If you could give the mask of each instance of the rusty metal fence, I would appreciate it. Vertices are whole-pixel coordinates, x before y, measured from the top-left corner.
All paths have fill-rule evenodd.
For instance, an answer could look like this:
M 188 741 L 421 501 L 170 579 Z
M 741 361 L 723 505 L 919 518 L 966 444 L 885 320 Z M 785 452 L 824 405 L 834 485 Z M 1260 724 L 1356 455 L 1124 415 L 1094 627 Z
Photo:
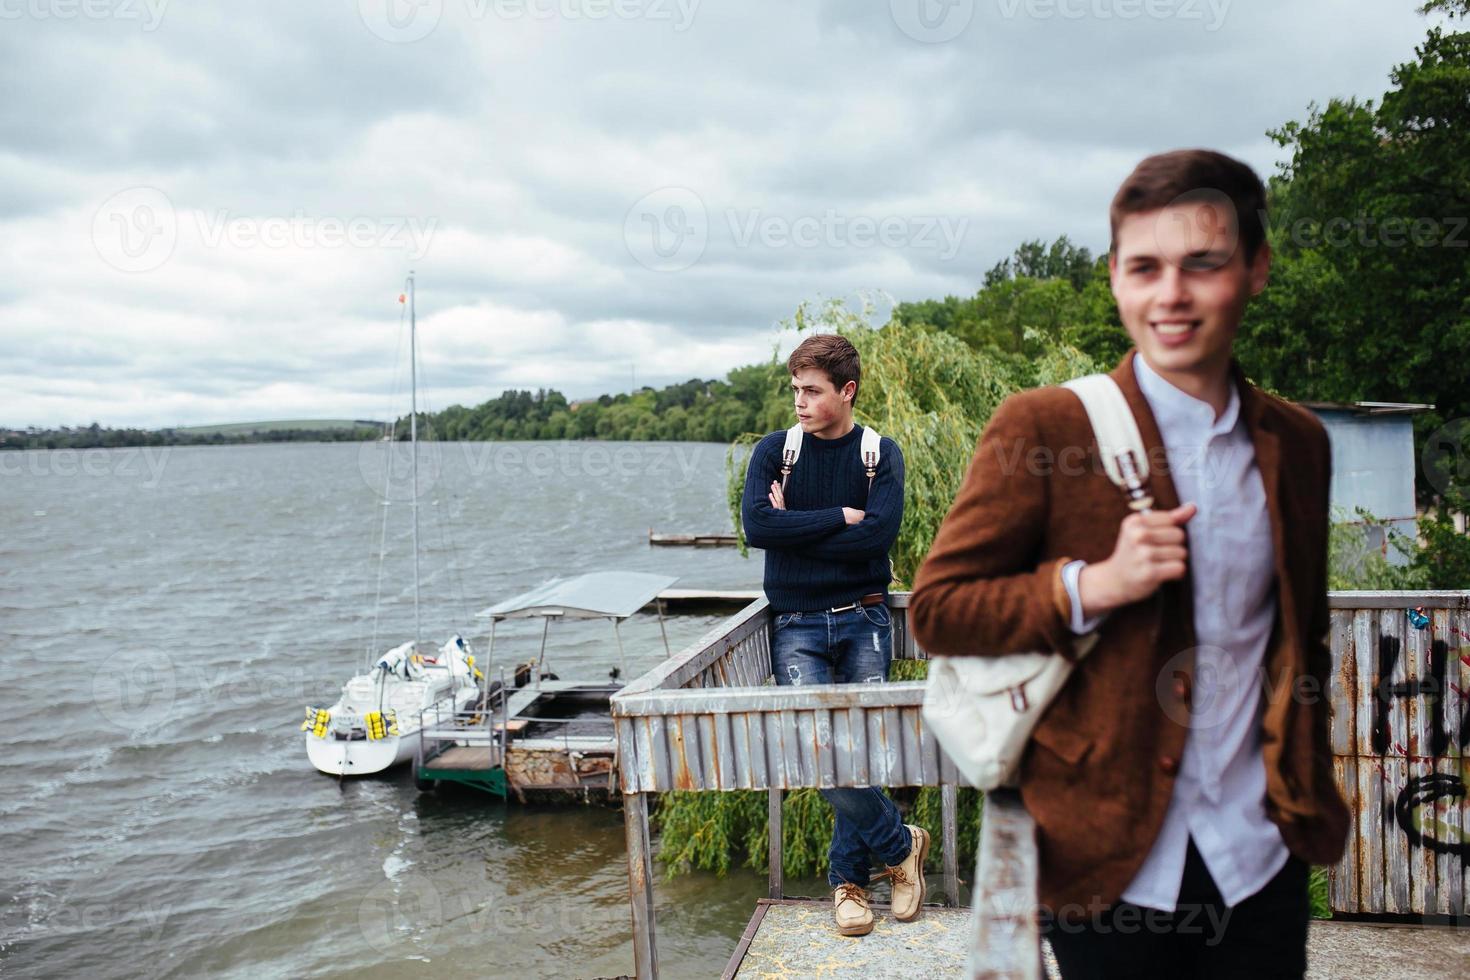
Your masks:
M 653 855 L 648 823 L 648 794 L 678 790 L 764 790 L 770 792 L 770 896 L 782 898 L 780 802 L 782 791 L 796 787 L 877 786 L 941 786 L 944 894 L 949 905 L 958 900 L 955 788 L 966 783 L 921 723 L 922 682 L 777 688 L 770 680 L 770 609 L 761 598 L 612 697 L 627 842 L 635 959 L 638 977 L 658 976 L 653 900 Z M 1357 817 L 1346 854 L 1330 874 L 1331 908 L 1339 912 L 1466 916 L 1470 889 L 1470 814 L 1466 813 L 1465 749 L 1470 737 L 1470 592 L 1343 592 L 1330 595 L 1333 672 L 1329 688 L 1336 777 Z M 1033 975 L 1038 941 L 1031 915 L 1018 915 L 1015 895 L 1035 895 L 1034 830 L 1014 794 L 995 794 L 987 803 L 978 889 L 990 897 L 977 916 L 977 975 Z M 891 595 L 895 659 L 925 659 L 908 628 L 908 594 Z

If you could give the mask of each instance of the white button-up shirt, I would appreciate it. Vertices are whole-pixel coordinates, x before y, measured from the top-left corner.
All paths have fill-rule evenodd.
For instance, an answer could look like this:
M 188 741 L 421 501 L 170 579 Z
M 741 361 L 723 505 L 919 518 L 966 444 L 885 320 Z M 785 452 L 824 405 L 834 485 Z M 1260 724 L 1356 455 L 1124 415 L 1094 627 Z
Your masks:
M 1197 648 L 1182 652 L 1162 670 L 1185 669 L 1193 659 L 1194 681 L 1189 708 L 1176 702 L 1161 706 L 1167 712 L 1188 712 L 1190 729 L 1164 824 L 1141 869 L 1123 893 L 1124 900 L 1143 907 L 1175 911 L 1188 844 L 1191 835 L 1227 906 L 1234 906 L 1259 891 L 1287 861 L 1289 853 L 1276 826 L 1266 815 L 1266 774 L 1261 745 L 1262 683 L 1265 650 L 1273 627 L 1277 603 L 1273 545 L 1264 489 L 1249 432 L 1240 417 L 1240 395 L 1232 382 L 1228 405 L 1217 420 L 1213 407 L 1164 381 L 1139 354 L 1133 359 L 1135 375 L 1158 424 L 1179 501 L 1196 503 L 1199 512 L 1186 524 Z M 1084 622 L 1077 584 L 1083 561 L 1064 567 L 1064 582 L 1072 599 L 1073 629 L 1080 633 L 1096 627 L 1102 616 Z M 1165 677 L 1159 691 L 1172 691 L 1172 677 Z

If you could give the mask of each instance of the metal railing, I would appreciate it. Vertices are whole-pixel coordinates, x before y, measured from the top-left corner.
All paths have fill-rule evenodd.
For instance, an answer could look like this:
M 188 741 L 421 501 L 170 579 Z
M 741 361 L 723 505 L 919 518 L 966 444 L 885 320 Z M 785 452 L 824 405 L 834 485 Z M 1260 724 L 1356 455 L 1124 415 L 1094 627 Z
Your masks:
M 777 687 L 772 683 L 770 661 L 770 612 L 766 600 L 758 599 L 653 670 L 630 683 L 612 698 L 627 841 L 636 966 L 639 978 L 658 976 L 652 889 L 653 876 L 647 794 L 677 790 L 766 790 L 769 794 L 769 896 L 783 898 L 781 803 L 783 790 L 800 787 L 941 786 L 944 904 L 958 904 L 956 787 L 967 784 L 927 732 L 921 718 L 923 682 Z M 891 595 L 895 659 L 925 659 L 908 626 L 908 594 Z
M 489 746 L 495 759 L 504 761 L 508 736 L 508 699 L 502 694 L 490 707 L 463 709 L 456 707 L 456 699 L 453 695 L 441 699 L 419 712 L 418 744 L 415 757 L 415 767 L 420 768 L 446 748 L 454 745 Z M 492 719 L 498 714 L 500 724 L 492 724 Z
M 955 794 L 963 779 L 927 732 L 921 717 L 923 682 L 775 688 L 770 677 L 770 614 L 765 600 L 757 600 L 611 698 L 620 760 L 637 976 L 658 976 L 647 794 L 675 790 L 767 790 L 770 794 L 770 896 L 782 898 L 780 803 L 782 790 L 803 786 L 938 786 L 942 787 L 945 895 L 953 903 L 957 880 Z M 1329 594 L 1332 671 L 1328 692 L 1335 773 L 1355 817 L 1345 856 L 1329 875 L 1330 904 L 1335 911 L 1452 915 L 1464 922 L 1470 913 L 1470 869 L 1463 854 L 1470 818 L 1454 801 L 1466 799 L 1464 762 L 1470 742 L 1470 592 L 1343 592 Z M 977 877 L 973 976 L 1035 977 L 1039 967 L 1036 909 L 1037 859 L 1035 825 L 1014 792 L 996 791 L 986 798 Z M 908 594 L 892 594 L 895 659 L 927 659 L 908 631 Z

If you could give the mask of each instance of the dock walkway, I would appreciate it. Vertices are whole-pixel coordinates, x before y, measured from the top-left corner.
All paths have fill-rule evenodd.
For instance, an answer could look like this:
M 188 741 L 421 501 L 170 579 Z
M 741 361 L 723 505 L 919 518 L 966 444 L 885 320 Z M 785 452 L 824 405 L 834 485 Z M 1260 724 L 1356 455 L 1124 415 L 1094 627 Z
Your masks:
M 888 905 L 874 904 L 874 931 L 863 937 L 843 937 L 833 930 L 830 901 L 760 899 L 753 917 L 722 976 L 723 980 L 748 980 L 773 976 L 810 977 L 847 975 L 848 970 L 856 970 L 867 980 L 911 980 L 915 977 L 961 977 L 971 941 L 970 910 L 927 905 L 917 920 L 903 924 L 893 919 Z

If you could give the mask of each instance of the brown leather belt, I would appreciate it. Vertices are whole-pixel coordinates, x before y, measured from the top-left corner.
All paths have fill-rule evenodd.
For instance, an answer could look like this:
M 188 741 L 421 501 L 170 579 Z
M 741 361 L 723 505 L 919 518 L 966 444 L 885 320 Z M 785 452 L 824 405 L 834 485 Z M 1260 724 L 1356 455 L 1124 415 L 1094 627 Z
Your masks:
M 884 604 L 884 593 L 873 593 L 863 596 L 855 602 L 842 606 L 830 608 L 824 611 L 831 613 L 837 613 L 855 609 L 861 606 L 870 606 Z

